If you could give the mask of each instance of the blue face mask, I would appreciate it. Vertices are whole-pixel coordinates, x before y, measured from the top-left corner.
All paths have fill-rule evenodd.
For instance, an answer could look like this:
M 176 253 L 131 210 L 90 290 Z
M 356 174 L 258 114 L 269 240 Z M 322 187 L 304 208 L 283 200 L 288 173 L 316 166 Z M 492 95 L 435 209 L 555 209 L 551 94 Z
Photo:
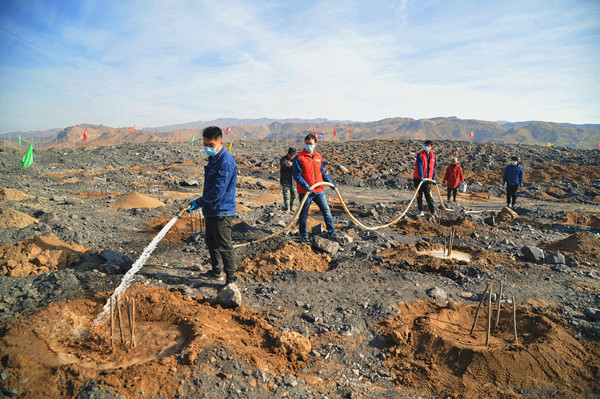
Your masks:
M 517 161 L 512 161 L 512 165 L 515 166 L 517 165 Z
M 424 146 L 424 150 L 427 152 L 429 152 L 431 148 L 432 147 L 426 146 Z
M 209 156 L 213 156 L 217 154 L 217 148 L 211 147 L 204 147 L 204 149 L 205 153 Z
M 307 152 L 312 153 L 314 150 L 314 145 L 305 144 L 304 147 L 304 148 Z

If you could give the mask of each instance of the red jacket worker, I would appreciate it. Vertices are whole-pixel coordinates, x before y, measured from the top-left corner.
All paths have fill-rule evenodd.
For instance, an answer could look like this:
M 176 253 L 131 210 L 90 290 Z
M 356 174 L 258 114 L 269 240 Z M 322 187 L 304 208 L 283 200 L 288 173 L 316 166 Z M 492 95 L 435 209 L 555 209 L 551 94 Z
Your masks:
M 460 183 L 464 183 L 463 171 L 461 167 L 458 163 L 457 157 L 453 157 L 451 164 L 447 168 L 443 179 L 443 183 L 447 185 L 447 201 L 450 201 L 451 192 L 453 197 L 453 201 L 456 202 L 457 189 Z

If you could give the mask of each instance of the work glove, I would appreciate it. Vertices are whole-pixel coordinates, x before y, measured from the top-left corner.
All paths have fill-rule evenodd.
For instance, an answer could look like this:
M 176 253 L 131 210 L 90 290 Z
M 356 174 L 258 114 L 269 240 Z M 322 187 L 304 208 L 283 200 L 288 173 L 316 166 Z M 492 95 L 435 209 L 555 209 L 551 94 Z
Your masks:
M 310 186 L 307 184 L 305 184 L 304 187 L 307 191 L 310 191 Z
M 192 201 L 187 204 L 190 206 L 188 210 L 188 212 L 190 212 L 199 209 L 199 207 L 196 201 L 196 200 Z
M 330 183 L 334 186 L 330 187 L 334 190 L 338 187 L 337 186 L 335 183 L 331 182 L 328 183 Z

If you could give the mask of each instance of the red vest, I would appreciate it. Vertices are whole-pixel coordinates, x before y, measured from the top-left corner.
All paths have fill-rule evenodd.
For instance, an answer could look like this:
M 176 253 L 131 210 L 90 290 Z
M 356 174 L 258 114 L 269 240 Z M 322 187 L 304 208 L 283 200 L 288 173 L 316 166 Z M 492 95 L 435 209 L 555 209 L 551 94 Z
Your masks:
M 299 160 L 302 171 L 302 178 L 311 186 L 318 182 L 323 182 L 321 171 L 322 159 L 321 155 L 315 151 L 313 158 L 304 148 L 297 156 Z M 297 183 L 297 192 L 300 194 L 308 192 L 304 187 Z M 319 186 L 313 190 L 314 193 L 324 191 L 324 186 Z
M 428 164 L 428 154 L 423 150 L 418 153 L 417 157 L 421 157 L 423 168 L 423 177 L 419 173 L 419 166 L 417 160 L 415 163 L 414 178 L 425 178 L 434 179 L 435 163 L 435 154 L 430 150 L 430 161 Z M 426 172 L 429 171 L 429 173 Z

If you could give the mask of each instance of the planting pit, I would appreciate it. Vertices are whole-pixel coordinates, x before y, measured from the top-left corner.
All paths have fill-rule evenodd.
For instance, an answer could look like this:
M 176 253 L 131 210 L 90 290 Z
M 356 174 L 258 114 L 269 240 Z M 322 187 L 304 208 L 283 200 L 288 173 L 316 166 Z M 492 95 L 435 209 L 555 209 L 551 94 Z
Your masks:
M 489 346 L 485 346 L 487 326 L 487 305 L 482 309 L 472 337 L 469 333 L 475 316 L 475 306 L 452 302 L 445 307 L 432 302 L 419 301 L 400 305 L 401 314 L 381 323 L 381 332 L 386 338 L 386 364 L 397 377 L 397 384 L 407 387 L 430 386 L 440 397 L 465 398 L 477 397 L 496 398 L 522 398 L 525 391 L 535 392 L 537 397 L 557 397 L 561 398 L 582 397 L 598 388 L 600 384 L 597 377 L 600 363 L 600 351 L 597 345 L 574 337 L 563 325 L 545 315 L 533 313 L 530 309 L 518 307 L 517 312 L 518 343 L 514 341 L 512 307 L 505 305 L 502 309 L 498 328 L 491 331 Z M 492 314 L 493 323 L 496 316 L 496 307 L 494 303 Z
M 60 398 L 74 397 L 90 378 L 102 387 L 129 398 L 144 397 L 144 392 L 163 397 L 173 397 L 192 372 L 192 366 L 198 366 L 206 351 L 216 347 L 226 347 L 252 367 L 268 368 L 270 373 L 298 373 L 304 366 L 311 348 L 310 340 L 294 332 L 279 332 L 253 311 L 241 307 L 234 310 L 212 306 L 200 297 L 192 299 L 176 292 L 150 286 L 145 287 L 133 286 L 127 292 L 127 297 L 136 299 L 135 347 L 131 348 L 126 312 L 123 314 L 125 345 L 121 345 L 119 329 L 115 328 L 114 347 L 111 346 L 109 321 L 102 325 L 94 325 L 93 321 L 100 312 L 107 298 L 106 294 L 59 303 L 53 303 L 29 317 L 22 317 L 0 325 L 0 350 L 4 372 L 3 389 L 18 392 L 19 397 L 27 398 L 50 397 Z

